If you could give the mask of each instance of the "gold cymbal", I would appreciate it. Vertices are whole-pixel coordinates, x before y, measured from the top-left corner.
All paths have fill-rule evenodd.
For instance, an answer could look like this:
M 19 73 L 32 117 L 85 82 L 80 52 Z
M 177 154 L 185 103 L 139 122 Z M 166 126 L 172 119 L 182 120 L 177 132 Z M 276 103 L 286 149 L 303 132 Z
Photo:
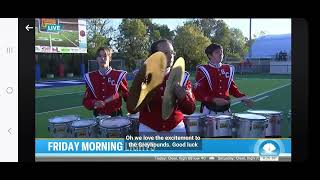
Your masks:
M 182 86 L 184 74 L 185 72 L 185 62 L 183 58 L 181 57 L 177 59 L 172 68 L 169 76 L 167 81 L 166 82 L 166 86 L 162 103 L 162 118 L 163 120 L 167 120 L 171 115 L 176 102 L 176 97 L 174 93 L 175 86 L 178 84 L 178 85 Z
M 157 52 L 153 54 L 144 62 L 144 63 L 142 67 L 139 71 L 135 77 L 131 87 L 130 86 L 128 101 L 128 106 L 127 104 L 128 109 L 138 112 L 139 111 L 147 104 L 150 102 L 156 91 L 155 91 L 158 86 L 162 84 L 164 78 L 167 65 L 167 62 L 165 54 L 161 52 Z

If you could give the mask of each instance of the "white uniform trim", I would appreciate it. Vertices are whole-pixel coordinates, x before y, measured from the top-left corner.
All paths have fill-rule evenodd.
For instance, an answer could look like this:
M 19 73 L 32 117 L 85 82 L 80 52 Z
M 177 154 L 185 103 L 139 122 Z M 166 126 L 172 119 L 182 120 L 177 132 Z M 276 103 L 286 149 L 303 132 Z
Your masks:
M 185 86 L 186 86 L 187 81 L 189 78 L 190 75 L 186 70 L 184 74 L 184 79 L 182 85 Z
M 111 71 L 112 69 L 113 68 L 109 67 L 106 72 L 105 75 L 106 77 Z M 104 76 L 102 72 L 99 70 L 100 75 Z
M 118 92 L 119 87 L 123 79 L 127 73 L 126 71 L 122 71 L 119 77 L 118 78 L 116 88 L 116 92 L 114 93 Z
M 94 90 L 92 83 L 91 84 L 89 73 L 86 73 L 84 76 L 84 80 L 85 80 L 88 86 L 92 93 L 95 97 L 96 99 L 97 97 Z
M 208 82 L 210 88 L 213 92 L 212 84 L 211 80 L 210 75 L 206 68 L 200 65 L 198 67 L 204 74 Z
M 216 68 L 220 68 L 222 65 L 222 63 L 215 64 L 209 63 L 208 63 L 211 67 Z
M 235 69 L 235 67 L 231 65 L 229 65 L 230 73 L 230 75 L 228 83 L 228 90 L 229 90 L 231 83 L 233 80 Z

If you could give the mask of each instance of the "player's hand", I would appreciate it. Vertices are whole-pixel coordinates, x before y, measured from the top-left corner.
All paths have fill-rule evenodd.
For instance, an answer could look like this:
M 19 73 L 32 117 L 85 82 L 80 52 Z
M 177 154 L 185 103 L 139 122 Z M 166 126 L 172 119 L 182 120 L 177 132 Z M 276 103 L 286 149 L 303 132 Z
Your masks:
M 105 103 L 103 101 L 99 100 L 94 103 L 94 107 L 95 109 L 99 108 L 103 108 L 105 105 Z
M 214 98 L 213 101 L 216 105 L 221 106 L 223 106 L 229 104 L 229 101 L 226 100 L 222 98 Z
M 186 91 L 185 88 L 177 84 L 176 85 L 174 89 L 175 96 L 180 100 L 183 100 L 184 99 L 186 95 Z
M 243 99 L 242 102 L 248 107 L 252 107 L 253 105 L 253 101 L 250 99 Z

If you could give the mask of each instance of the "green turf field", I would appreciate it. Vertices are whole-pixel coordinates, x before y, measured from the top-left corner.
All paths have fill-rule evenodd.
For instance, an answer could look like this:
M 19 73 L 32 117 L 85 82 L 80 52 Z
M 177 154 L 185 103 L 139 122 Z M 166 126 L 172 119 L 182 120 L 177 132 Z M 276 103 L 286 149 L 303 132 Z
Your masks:
M 52 44 L 52 46 L 65 47 L 78 47 L 79 45 L 78 39 L 79 39 L 78 35 L 78 31 L 62 31 L 57 34 L 53 33 L 42 33 L 37 31 L 37 29 L 36 28 L 35 39 L 36 39 L 35 44 L 37 46 L 50 46 L 50 40 Z
M 237 74 L 235 81 L 241 91 L 252 97 L 255 102 L 253 109 L 260 109 L 282 111 L 284 116 L 281 126 L 281 132 L 283 137 L 287 137 L 291 136 L 291 124 L 287 117 L 289 110 L 291 110 L 291 79 L 290 75 L 243 75 Z M 82 105 L 82 100 L 85 88 L 86 87 L 83 85 L 77 86 L 42 89 L 36 89 L 36 108 L 35 106 L 36 113 L 35 119 L 36 121 L 36 138 L 48 138 L 49 136 L 47 128 L 49 118 L 56 116 L 71 114 L 79 115 L 84 118 L 93 117 L 92 112 L 85 109 Z M 234 103 L 231 108 L 232 112 L 242 112 L 248 109 L 241 103 Z M 124 102 L 123 105 L 123 110 L 125 114 L 127 113 Z M 197 102 L 197 107 L 196 112 L 199 112 L 199 102 Z M 194 82 L 194 77 L 190 77 L 191 81 Z M 132 84 L 129 80 L 129 86 Z

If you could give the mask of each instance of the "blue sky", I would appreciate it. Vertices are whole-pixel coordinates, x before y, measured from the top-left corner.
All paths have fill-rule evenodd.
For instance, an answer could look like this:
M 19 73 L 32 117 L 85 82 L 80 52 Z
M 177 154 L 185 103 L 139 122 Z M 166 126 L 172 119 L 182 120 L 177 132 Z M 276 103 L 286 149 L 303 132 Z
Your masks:
M 262 18 L 256 19 L 258 18 L 253 18 L 252 21 L 252 36 L 262 31 L 266 32 L 266 34 L 284 34 L 291 33 L 291 19 L 272 19 Z M 249 18 L 241 18 L 237 19 L 223 19 L 229 27 L 238 28 L 242 31 L 245 37 L 249 37 Z M 183 23 L 190 19 L 166 19 L 162 18 L 164 19 L 152 19 L 153 23 L 168 25 L 168 27 L 172 30 L 179 26 L 183 25 Z M 121 19 L 111 19 L 111 25 L 116 29 L 121 22 Z M 217 18 L 215 19 L 219 19 L 221 18 Z

